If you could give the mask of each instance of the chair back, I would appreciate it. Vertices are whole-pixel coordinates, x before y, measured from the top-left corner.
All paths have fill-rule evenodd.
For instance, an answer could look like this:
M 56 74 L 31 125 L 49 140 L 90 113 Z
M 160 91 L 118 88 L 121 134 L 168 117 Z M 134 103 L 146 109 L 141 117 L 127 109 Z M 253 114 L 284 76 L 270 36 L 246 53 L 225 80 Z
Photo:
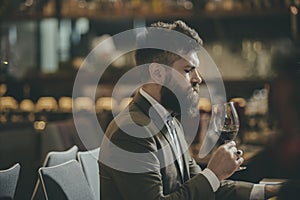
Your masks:
M 67 161 L 74 159 L 76 159 L 76 156 L 78 151 L 78 147 L 75 145 L 69 149 L 65 151 L 52 151 L 47 154 L 43 165 L 45 167 L 49 167 L 61 164 Z
M 16 163 L 16 164 L 9 168 L 4 170 L 0 170 L 0 199 L 14 199 L 15 191 L 16 191 L 17 183 L 19 178 L 20 170 L 21 167 L 19 163 Z
M 65 151 L 51 151 L 47 154 L 43 164 L 43 167 L 49 167 L 58 165 L 76 158 L 77 153 L 78 151 L 78 147 L 75 145 L 69 149 Z M 42 197 L 42 189 L 40 186 L 40 180 L 38 179 L 35 186 L 33 193 L 31 197 L 31 200 L 37 199 L 41 199 Z
M 46 199 L 49 200 L 83 200 L 81 199 L 88 200 L 94 200 L 96 199 L 93 194 L 88 184 L 83 172 L 81 165 L 75 160 L 71 160 L 61 164 L 51 167 L 41 167 L 39 170 L 39 175 Z
M 97 200 L 101 199 L 100 198 L 100 181 L 99 176 L 98 159 L 100 148 L 101 147 L 88 151 L 79 151 L 77 154 L 78 159 L 80 164 L 81 164 L 84 174 L 91 189 Z

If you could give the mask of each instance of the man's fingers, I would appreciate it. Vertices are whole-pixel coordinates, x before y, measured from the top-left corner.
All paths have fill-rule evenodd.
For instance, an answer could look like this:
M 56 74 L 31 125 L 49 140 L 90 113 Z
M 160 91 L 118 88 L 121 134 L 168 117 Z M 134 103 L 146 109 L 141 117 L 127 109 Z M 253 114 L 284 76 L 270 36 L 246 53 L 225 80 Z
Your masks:
M 233 141 L 231 141 L 223 145 L 225 146 L 229 149 L 236 146 L 236 143 Z
M 237 165 L 239 166 L 244 162 L 244 158 L 243 157 L 239 157 L 236 161 Z
M 242 157 L 243 155 L 243 151 L 241 150 L 237 150 L 237 152 L 236 152 L 238 156 L 238 157 Z

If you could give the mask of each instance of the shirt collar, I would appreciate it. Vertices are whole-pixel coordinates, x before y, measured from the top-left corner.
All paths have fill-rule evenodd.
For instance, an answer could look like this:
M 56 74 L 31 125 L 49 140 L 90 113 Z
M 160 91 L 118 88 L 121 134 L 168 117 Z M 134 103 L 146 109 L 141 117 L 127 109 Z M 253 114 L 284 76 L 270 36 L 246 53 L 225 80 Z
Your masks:
M 165 123 L 171 116 L 171 114 L 156 100 L 145 91 L 141 88 L 140 87 L 139 91 L 142 96 L 147 100 L 149 101 L 149 102 L 155 110 L 163 120 Z

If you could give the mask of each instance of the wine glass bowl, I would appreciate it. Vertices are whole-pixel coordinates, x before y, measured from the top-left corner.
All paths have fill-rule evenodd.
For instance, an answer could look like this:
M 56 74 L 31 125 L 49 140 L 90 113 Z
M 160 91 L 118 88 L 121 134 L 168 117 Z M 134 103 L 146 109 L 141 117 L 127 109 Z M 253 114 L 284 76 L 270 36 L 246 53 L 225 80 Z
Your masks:
M 233 102 L 227 102 L 222 104 L 217 104 L 213 106 L 212 115 L 213 113 L 214 126 L 215 130 L 224 144 L 225 143 L 235 140 L 239 130 L 239 118 Z
M 234 105 L 234 102 L 227 102 L 213 105 L 212 108 L 213 125 L 216 133 L 218 134 L 220 140 L 223 144 L 231 141 L 235 140 L 237 135 L 239 131 L 240 124 L 238 115 L 236 109 Z M 247 167 L 240 167 L 237 171 L 242 170 L 246 168 Z

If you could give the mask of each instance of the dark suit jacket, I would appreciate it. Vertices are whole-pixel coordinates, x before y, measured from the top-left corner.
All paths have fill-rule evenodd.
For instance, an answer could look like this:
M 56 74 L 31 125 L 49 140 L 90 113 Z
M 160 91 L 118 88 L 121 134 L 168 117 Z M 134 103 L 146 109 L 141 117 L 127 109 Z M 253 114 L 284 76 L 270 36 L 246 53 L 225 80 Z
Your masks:
M 106 136 L 102 142 L 99 159 L 100 177 L 100 190 L 101 200 L 117 200 L 121 199 L 134 200 L 175 199 L 181 200 L 222 199 L 249 199 L 250 194 L 253 184 L 242 182 L 224 181 L 218 191 L 214 193 L 210 184 L 206 178 L 200 173 L 201 169 L 190 156 L 187 150 L 183 155 L 183 159 L 185 175 L 182 175 L 177 161 L 171 162 L 175 155 L 170 141 L 170 134 L 156 111 L 150 109 L 151 105 L 145 98 L 138 93 L 130 104 L 128 109 L 120 113 L 110 124 L 106 132 Z M 187 145 L 182 132 L 178 133 L 180 142 L 183 148 Z

